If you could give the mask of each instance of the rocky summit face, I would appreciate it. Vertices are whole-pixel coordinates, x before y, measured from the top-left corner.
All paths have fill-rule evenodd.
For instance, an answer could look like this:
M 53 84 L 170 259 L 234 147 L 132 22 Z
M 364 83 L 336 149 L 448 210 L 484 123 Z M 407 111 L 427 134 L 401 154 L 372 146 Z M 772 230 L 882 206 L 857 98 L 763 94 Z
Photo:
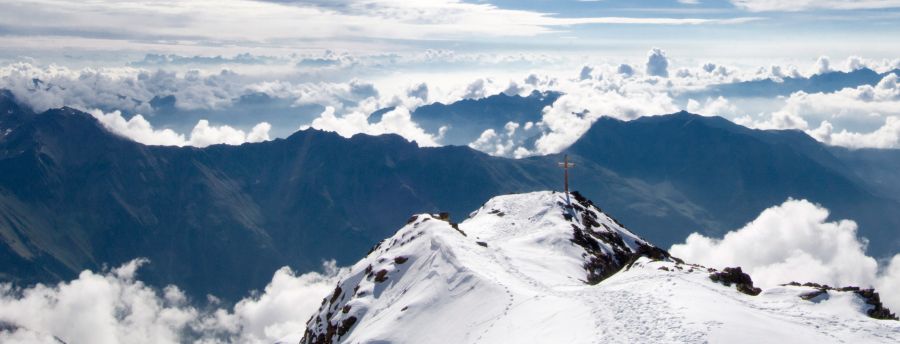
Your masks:
M 869 317 L 877 307 L 870 295 L 851 288 L 823 288 L 813 284 L 790 284 L 764 291 L 754 286 L 751 277 L 734 267 L 721 271 L 683 262 L 631 232 L 578 193 L 537 192 L 494 197 L 459 224 L 453 223 L 447 215 L 417 214 L 393 236 L 381 242 L 363 259 L 354 265 L 322 303 L 320 310 L 309 320 L 306 331 L 283 341 L 307 343 L 548 343 L 721 342 L 771 342 L 783 337 L 802 342 L 897 342 L 900 338 L 900 322 Z

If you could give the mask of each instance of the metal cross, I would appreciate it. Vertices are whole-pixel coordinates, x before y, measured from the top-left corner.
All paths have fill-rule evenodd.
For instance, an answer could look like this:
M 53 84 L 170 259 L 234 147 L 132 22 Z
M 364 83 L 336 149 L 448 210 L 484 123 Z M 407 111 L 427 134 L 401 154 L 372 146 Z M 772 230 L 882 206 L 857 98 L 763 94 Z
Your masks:
M 575 164 L 569 162 L 568 155 L 564 155 L 564 162 L 561 162 L 557 164 L 564 169 L 564 181 L 565 193 L 568 194 L 569 192 L 568 173 L 568 169 L 575 166 Z

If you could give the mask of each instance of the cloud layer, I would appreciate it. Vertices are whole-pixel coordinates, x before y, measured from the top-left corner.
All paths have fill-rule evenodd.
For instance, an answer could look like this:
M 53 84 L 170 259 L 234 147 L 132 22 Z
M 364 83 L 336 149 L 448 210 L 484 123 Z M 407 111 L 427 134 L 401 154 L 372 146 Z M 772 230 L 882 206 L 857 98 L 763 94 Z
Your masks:
M 228 45 L 251 46 L 269 46 L 298 45 L 305 42 L 352 40 L 359 46 L 365 46 L 364 39 L 414 40 L 479 39 L 495 37 L 528 37 L 556 32 L 565 27 L 594 24 L 687 25 L 743 23 L 757 19 L 752 17 L 712 18 L 648 17 L 565 17 L 534 10 L 504 8 L 488 3 L 475 3 L 458 0 L 433 0 L 413 2 L 385 0 L 352 0 L 333 3 L 318 1 L 257 1 L 243 0 L 209 1 L 144 0 L 126 2 L 106 0 L 85 3 L 63 0 L 24 0 L 0 3 L 0 21 L 8 35 L 27 37 L 73 37 L 102 41 L 121 48 L 135 42 L 153 42 L 159 44 L 178 41 L 184 45 L 217 46 Z M 38 22 L 29 18 L 42 18 Z
M 534 91 L 556 91 L 564 94 L 526 129 L 527 123 L 512 123 L 519 128 L 511 132 L 502 127 L 477 129 L 486 136 L 468 143 L 471 147 L 500 156 L 519 157 L 560 152 L 575 141 L 602 115 L 628 120 L 641 116 L 665 114 L 684 109 L 706 115 L 721 115 L 747 127 L 766 129 L 798 129 L 827 144 L 855 148 L 900 148 L 900 89 L 896 75 L 888 74 L 877 85 L 867 85 L 826 93 L 797 92 L 783 98 L 743 99 L 739 96 L 694 98 L 681 96 L 711 85 L 766 79 L 781 83 L 786 78 L 806 77 L 796 66 L 739 67 L 709 61 L 693 64 L 678 64 L 664 49 L 655 48 L 627 63 L 607 60 L 590 63 L 569 58 L 528 55 L 461 54 L 447 49 L 392 55 L 360 55 L 332 52 L 272 57 L 240 54 L 229 57 L 154 55 L 149 59 L 168 69 L 151 70 L 135 67 L 77 69 L 20 62 L 0 67 L 0 88 L 10 89 L 18 98 L 38 111 L 61 106 L 103 110 L 95 116 L 114 132 L 146 144 L 203 146 L 219 143 L 238 144 L 285 136 L 302 126 L 334 131 L 342 135 L 395 133 L 424 146 L 441 145 L 442 132 L 431 125 L 426 131 L 411 114 L 420 106 L 436 102 L 448 104 L 463 99 L 479 99 L 500 93 L 525 96 Z M 825 56 L 809 62 L 807 76 L 835 71 L 851 71 L 866 67 L 883 71 L 900 66 L 900 61 L 879 61 L 850 56 L 845 63 L 833 63 Z M 498 73 L 483 72 L 420 73 L 413 76 L 393 73 L 406 67 L 430 70 L 455 65 L 483 65 L 488 71 L 509 64 L 535 70 Z M 356 79 L 356 71 L 384 68 L 391 65 L 390 76 L 380 75 L 370 80 Z M 388 107 L 393 110 L 377 121 L 368 121 L 369 114 Z M 535 66 L 568 65 L 572 69 L 542 70 Z M 339 74 L 346 80 L 321 81 Z M 454 130 L 454 124 L 447 122 L 444 130 Z
M 673 245 L 670 250 L 672 254 L 689 262 L 720 268 L 732 266 L 742 266 L 758 284 L 769 287 L 793 281 L 825 283 L 834 286 L 844 286 L 853 285 L 867 287 L 874 286 L 880 289 L 883 300 L 893 309 L 900 309 L 900 296 L 896 292 L 900 279 L 900 253 L 880 270 L 876 259 L 865 254 L 867 239 L 857 237 L 857 224 L 850 220 L 828 221 L 829 210 L 808 201 L 791 199 L 782 204 L 766 209 L 755 219 L 742 228 L 727 233 L 720 239 L 707 237 L 697 233 L 691 234 L 683 244 Z
M 106 129 L 116 134 L 147 145 L 186 146 L 204 147 L 215 144 L 239 145 L 245 143 L 260 142 L 270 140 L 269 133 L 271 127 L 270 123 L 262 122 L 256 125 L 247 133 L 227 125 L 213 126 L 206 120 L 201 120 L 196 124 L 188 137 L 169 129 L 156 129 L 141 115 L 136 115 L 126 120 L 119 111 L 105 113 L 100 110 L 94 110 L 89 113 L 101 122 Z
M 335 116 L 335 108 L 329 107 L 307 127 L 316 129 L 335 132 L 344 137 L 351 137 L 356 134 L 380 135 L 389 133 L 401 135 L 408 140 L 415 142 L 421 147 L 430 147 L 439 146 L 441 132 L 436 135 L 428 133 L 412 121 L 409 109 L 399 106 L 383 114 L 380 121 L 373 123 L 369 123 L 367 114 L 360 112 L 353 112 L 343 116 Z
M 734 122 L 750 127 L 765 129 L 795 129 L 804 130 L 809 135 L 826 144 L 851 148 L 900 148 L 900 77 L 896 74 L 888 74 L 874 86 L 865 85 L 853 88 L 847 88 L 831 93 L 815 93 L 797 92 L 784 99 L 784 104 L 780 109 L 767 114 L 763 112 L 757 116 L 744 116 L 736 118 Z M 847 129 L 852 128 L 875 128 L 868 132 Z
M 0 285 L 0 324 L 0 343 L 57 343 L 61 341 L 71 343 L 172 343 L 190 342 L 211 343 L 272 343 L 290 334 L 304 332 L 306 320 L 316 311 L 323 297 L 331 291 L 341 271 L 331 263 L 326 264 L 324 273 L 314 272 L 298 275 L 286 267 L 275 272 L 272 282 L 261 292 L 240 301 L 231 310 L 220 308 L 216 299 L 211 297 L 206 308 L 197 308 L 175 285 L 159 290 L 146 285 L 136 279 L 136 271 L 148 261 L 137 259 L 112 270 L 99 273 L 84 270 L 76 280 L 51 286 L 43 285 L 22 289 L 6 284 Z
M 900 1 L 892 0 L 800 0 L 790 1 L 768 0 L 730 0 L 737 7 L 753 11 L 761 12 L 766 11 L 803 11 L 821 9 L 844 10 L 881 9 L 896 8 L 900 8 Z

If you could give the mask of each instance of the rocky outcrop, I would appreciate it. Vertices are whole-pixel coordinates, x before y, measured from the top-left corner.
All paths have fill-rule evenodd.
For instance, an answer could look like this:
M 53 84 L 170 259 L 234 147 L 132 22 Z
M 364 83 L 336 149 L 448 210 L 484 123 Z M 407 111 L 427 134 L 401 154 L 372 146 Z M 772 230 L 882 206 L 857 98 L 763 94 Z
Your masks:
M 709 277 L 712 281 L 724 284 L 726 286 L 730 286 L 734 284 L 737 290 L 747 295 L 756 296 L 761 292 L 761 289 L 754 286 L 752 279 L 748 274 L 744 273 L 740 267 L 728 267 L 719 272 L 714 272 L 709 275 Z
M 663 249 L 656 247 L 632 234 L 619 222 L 605 214 L 589 200 L 576 191 L 569 194 L 575 199 L 569 202 L 561 201 L 557 204 L 562 207 L 564 218 L 571 223 L 573 234 L 572 242 L 585 250 L 585 262 L 583 266 L 587 273 L 585 283 L 596 284 L 612 275 L 641 257 L 646 257 L 656 260 L 668 260 L 672 259 L 671 255 Z
M 797 282 L 791 282 L 785 285 L 811 287 L 817 290 L 799 296 L 805 300 L 812 300 L 821 296 L 826 295 L 830 292 L 853 292 L 865 302 L 870 307 L 865 313 L 872 318 L 882 320 L 900 320 L 898 317 L 882 304 L 879 293 L 871 288 L 866 289 L 855 286 L 839 287 L 833 287 L 816 283 L 809 282 L 801 284 Z

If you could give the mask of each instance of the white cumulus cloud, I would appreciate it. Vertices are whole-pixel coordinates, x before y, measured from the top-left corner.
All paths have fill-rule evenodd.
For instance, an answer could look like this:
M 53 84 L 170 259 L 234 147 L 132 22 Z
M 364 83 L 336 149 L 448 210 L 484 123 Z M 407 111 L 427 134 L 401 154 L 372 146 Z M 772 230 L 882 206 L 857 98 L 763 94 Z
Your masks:
M 493 129 L 488 129 L 482 132 L 478 138 L 467 146 L 492 155 L 519 158 L 525 157 L 531 154 L 527 149 L 521 146 L 522 142 L 516 135 L 521 125 L 514 122 L 508 122 L 504 127 L 504 132 L 498 133 Z M 533 122 L 527 122 L 522 130 L 527 131 L 533 129 Z
M 864 85 L 853 88 L 847 88 L 831 93 L 815 93 L 797 92 L 784 99 L 784 104 L 779 110 L 755 117 L 745 116 L 733 119 L 736 123 L 754 128 L 765 129 L 801 129 L 814 138 L 826 144 L 851 148 L 900 148 L 900 77 L 896 74 L 888 74 L 874 86 Z M 866 128 L 875 128 L 866 131 L 846 129 L 849 125 Z
M 535 154 L 549 154 L 558 153 L 572 144 L 585 133 L 596 120 L 602 116 L 608 116 L 626 120 L 630 120 L 641 116 L 666 114 L 678 111 L 672 100 L 667 94 L 639 88 L 635 89 L 613 87 L 607 90 L 599 89 L 595 87 L 585 87 L 570 90 L 551 105 L 543 109 L 541 121 L 537 125 L 543 132 L 535 143 Z
M 356 134 L 380 135 L 385 134 L 397 134 L 409 140 L 415 142 L 422 147 L 428 147 L 439 146 L 439 142 L 446 127 L 442 128 L 440 133 L 433 135 L 428 133 L 412 120 L 410 112 L 406 107 L 399 106 L 383 114 L 379 122 L 373 123 L 368 123 L 368 115 L 361 112 L 354 112 L 340 116 L 336 115 L 334 108 L 328 107 L 319 117 L 315 119 L 309 127 L 316 129 L 335 132 L 344 137 L 351 137 Z
M 832 124 L 827 121 L 823 121 L 819 127 L 815 129 L 806 131 L 813 137 L 820 141 L 830 145 L 839 146 L 856 149 L 861 148 L 900 148 L 900 117 L 892 116 L 885 118 L 885 124 L 874 131 L 866 133 L 850 132 L 845 129 L 835 132 Z
M 833 71 L 830 64 L 830 60 L 828 56 L 820 56 L 817 60 L 814 66 L 814 74 L 824 74 Z
M 141 115 L 136 115 L 126 120 L 119 110 L 108 113 L 98 110 L 91 110 L 90 114 L 100 121 L 103 126 L 112 132 L 143 144 L 150 145 L 187 146 L 204 147 L 215 144 L 221 144 L 238 145 L 249 142 L 260 142 L 269 140 L 270 123 L 260 122 L 252 128 L 249 133 L 226 125 L 216 126 L 211 125 L 207 120 L 201 120 L 196 124 L 187 138 L 183 135 L 169 129 L 156 129 Z
M 652 48 L 648 53 L 646 65 L 646 73 L 651 76 L 668 77 L 669 74 L 668 71 L 669 62 L 665 52 L 658 48 Z
M 733 104 L 729 102 L 726 98 L 720 96 L 716 98 L 709 98 L 704 102 L 702 103 L 693 99 L 688 99 L 687 110 L 688 112 L 704 115 L 716 115 L 721 116 L 732 115 L 736 115 L 738 111 L 737 107 Z
M 214 343 L 272 343 L 290 334 L 303 332 L 306 320 L 316 311 L 321 301 L 333 288 L 341 271 L 331 263 L 325 264 L 325 274 L 315 272 L 299 275 L 285 267 L 275 272 L 272 282 L 261 292 L 240 301 L 231 309 L 219 308 L 215 301 L 203 309 L 194 304 L 175 286 L 169 286 L 161 290 L 146 285 L 136 278 L 136 271 L 146 260 L 136 259 L 110 271 L 100 272 L 84 271 L 74 280 L 53 285 L 38 285 L 27 288 L 18 288 L 8 284 L 0 284 L 0 321 L 12 328 L 0 330 L 0 343 L 60 343 L 56 340 L 71 343 L 176 343 L 191 342 Z
M 877 260 L 865 254 L 867 240 L 857 236 L 858 225 L 852 220 L 828 221 L 829 210 L 805 200 L 790 199 L 783 203 L 764 210 L 757 218 L 741 228 L 727 233 L 721 238 L 712 238 L 696 233 L 691 234 L 683 244 L 675 244 L 669 249 L 672 254 L 689 262 L 720 268 L 732 266 L 740 266 L 749 273 L 757 284 L 769 287 L 793 281 L 825 283 L 834 286 L 890 287 L 900 283 L 899 265 L 900 255 L 895 256 L 892 263 L 880 275 Z M 900 309 L 900 299 L 895 294 L 897 289 L 883 289 L 880 293 L 892 308 Z

